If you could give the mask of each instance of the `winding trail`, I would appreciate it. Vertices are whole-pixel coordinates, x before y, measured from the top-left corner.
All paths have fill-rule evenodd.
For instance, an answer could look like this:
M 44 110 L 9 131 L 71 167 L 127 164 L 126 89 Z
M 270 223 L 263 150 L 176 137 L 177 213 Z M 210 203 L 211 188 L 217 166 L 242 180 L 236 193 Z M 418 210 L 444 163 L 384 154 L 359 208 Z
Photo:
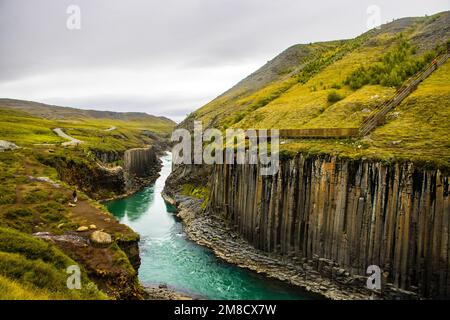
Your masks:
M 111 126 L 110 128 L 103 130 L 107 132 L 108 132 L 116 130 L 118 128 L 115 126 Z
M 56 134 L 62 138 L 69 140 L 70 141 L 62 143 L 62 146 L 67 147 L 65 146 L 70 146 L 74 145 L 75 146 L 80 144 L 84 142 L 70 136 L 63 132 L 61 128 L 56 128 L 52 130 L 56 133 Z

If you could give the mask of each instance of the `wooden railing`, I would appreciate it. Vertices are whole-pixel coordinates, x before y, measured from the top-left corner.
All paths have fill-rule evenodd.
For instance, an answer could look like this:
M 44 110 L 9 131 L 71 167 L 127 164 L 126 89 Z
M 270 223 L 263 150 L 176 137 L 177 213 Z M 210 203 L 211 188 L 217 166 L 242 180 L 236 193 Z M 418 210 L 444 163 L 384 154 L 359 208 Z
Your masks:
M 340 138 L 353 137 L 358 136 L 359 132 L 359 128 L 312 128 L 310 129 L 279 129 L 279 137 L 282 139 L 287 139 L 310 138 Z M 263 134 L 270 140 L 270 130 L 267 130 L 267 134 Z M 255 130 L 258 137 L 261 133 L 257 130 Z M 246 139 L 250 138 L 246 134 Z
M 359 132 L 359 128 L 314 128 L 310 129 L 279 129 L 280 138 L 341 138 L 348 137 L 357 136 Z
M 424 70 L 419 72 L 408 80 L 397 92 L 392 98 L 382 104 L 365 119 L 359 128 L 323 128 L 301 129 L 279 129 L 280 138 L 286 139 L 307 138 L 340 138 L 364 136 L 371 132 L 375 127 L 382 123 L 386 114 L 401 103 L 403 100 L 415 90 L 419 83 L 425 79 L 440 66 L 450 57 L 450 53 L 448 52 L 437 59 L 436 62 L 431 64 Z
M 403 100 L 415 90 L 419 83 L 425 79 L 448 59 L 450 55 L 448 52 L 439 58 L 436 62 L 428 66 L 426 70 L 420 72 L 413 77 L 408 80 L 408 82 L 399 89 L 394 97 L 385 102 L 376 110 L 372 113 L 365 119 L 360 128 L 359 133 L 360 136 L 364 136 L 371 132 L 371 131 L 383 121 L 386 114 L 401 103 Z

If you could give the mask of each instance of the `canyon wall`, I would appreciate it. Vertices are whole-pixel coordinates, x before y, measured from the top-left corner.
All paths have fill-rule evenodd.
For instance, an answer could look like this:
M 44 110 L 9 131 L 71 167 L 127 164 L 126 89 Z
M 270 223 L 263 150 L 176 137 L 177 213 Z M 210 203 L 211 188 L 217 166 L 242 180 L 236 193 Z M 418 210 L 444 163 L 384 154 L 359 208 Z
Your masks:
M 154 182 L 158 176 L 161 165 L 158 155 L 151 146 L 146 148 L 138 148 L 126 150 L 121 156 L 118 152 L 94 152 L 97 161 L 86 158 L 84 154 L 81 154 L 76 157 L 69 157 L 65 155 L 56 154 L 45 157 L 41 157 L 40 161 L 45 164 L 56 168 L 59 178 L 71 185 L 75 185 L 94 199 L 107 199 L 134 192 L 145 186 Z M 111 161 L 122 161 L 124 166 L 110 166 Z
M 71 185 L 75 186 L 87 194 L 94 199 L 104 199 L 125 193 L 126 191 L 126 182 L 122 167 L 108 168 L 87 160 L 73 159 L 63 156 L 56 155 L 48 158 L 41 159 L 41 162 L 45 164 L 53 167 L 57 170 L 59 179 Z
M 137 148 L 126 150 L 124 154 L 123 161 L 123 166 L 124 170 L 130 174 L 135 176 L 144 177 L 152 173 L 154 165 L 158 162 L 158 158 L 152 147 L 148 147 L 146 148 Z
M 94 150 L 93 151 L 93 152 L 98 160 L 100 160 L 102 163 L 107 164 L 113 163 L 119 161 L 123 158 L 123 152 L 112 151 Z
M 390 286 L 413 292 L 422 297 L 450 297 L 450 235 L 449 231 L 450 217 L 448 176 L 437 170 L 421 170 L 410 163 L 387 165 L 363 160 L 352 161 L 323 156 L 306 158 L 299 154 L 294 159 L 282 161 L 279 172 L 273 176 L 260 176 L 258 165 L 215 165 L 212 172 L 210 200 L 207 209 L 210 213 L 223 215 L 238 232 L 255 247 L 264 251 L 311 260 L 324 259 L 354 275 L 367 276 L 366 270 L 369 265 L 378 265 L 383 272 L 384 279 Z

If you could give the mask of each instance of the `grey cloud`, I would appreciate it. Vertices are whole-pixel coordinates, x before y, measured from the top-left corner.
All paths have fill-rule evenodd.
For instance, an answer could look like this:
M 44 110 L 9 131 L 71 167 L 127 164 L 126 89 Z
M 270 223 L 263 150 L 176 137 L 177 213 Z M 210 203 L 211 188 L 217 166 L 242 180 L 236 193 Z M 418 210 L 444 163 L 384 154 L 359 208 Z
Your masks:
M 49 98 L 44 102 L 56 105 L 76 107 L 84 109 L 111 110 L 122 112 L 134 111 L 139 112 L 144 112 L 158 116 L 165 116 L 179 122 L 194 109 L 202 103 L 206 102 L 192 97 L 156 97 L 134 96 L 125 96 L 109 95 L 107 96 L 95 96 L 79 98 L 75 98 L 53 97 Z
M 187 69 L 197 70 L 215 67 L 242 66 L 243 71 L 249 65 L 261 65 L 292 44 L 354 37 L 366 30 L 367 6 L 380 5 L 383 23 L 398 17 L 430 14 L 448 9 L 448 0 L 413 1 L 409 0 L 396 1 L 382 0 L 344 1 L 322 0 L 313 1 L 281 0 L 125 0 L 121 1 L 101 0 L 0 0 L 0 95 L 3 86 L 13 81 L 23 81 L 40 74 L 58 74 L 62 72 L 113 68 L 139 70 L 157 70 L 162 73 L 165 67 Z M 197 108 L 209 98 L 219 95 L 226 88 L 223 83 L 207 92 L 201 88 L 190 98 L 179 96 L 176 102 L 157 92 L 153 97 L 145 102 L 164 106 L 159 113 L 179 117 L 184 116 L 187 108 Z M 92 102 L 92 106 L 98 108 L 116 108 L 120 105 L 136 108 L 144 103 L 133 105 L 115 101 L 113 91 L 111 96 L 100 95 L 84 101 L 78 96 L 64 96 L 67 105 L 80 106 Z M 79 5 L 81 9 L 82 30 L 72 31 L 66 29 L 66 7 L 71 4 Z M 20 97 L 37 98 L 24 92 Z M 125 100 L 138 101 L 137 97 L 129 96 Z M 53 97 L 38 97 L 42 100 L 50 101 Z M 248 75 L 237 72 L 235 76 L 244 77 Z M 53 85 L 57 88 L 60 84 L 56 81 Z

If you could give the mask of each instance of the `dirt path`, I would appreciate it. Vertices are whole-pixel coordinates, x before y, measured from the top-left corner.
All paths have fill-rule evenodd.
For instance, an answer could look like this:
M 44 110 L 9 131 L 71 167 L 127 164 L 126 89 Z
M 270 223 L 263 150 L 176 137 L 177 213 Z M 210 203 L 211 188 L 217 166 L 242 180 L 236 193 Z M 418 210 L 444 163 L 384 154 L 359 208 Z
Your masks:
M 81 198 L 77 203 L 75 207 L 68 208 L 71 212 L 71 219 L 77 223 L 81 226 L 86 226 L 95 225 L 97 230 L 104 230 L 112 235 L 118 235 L 129 236 L 135 233 L 128 227 L 122 224 L 118 223 L 116 219 L 110 214 L 103 211 L 96 207 L 88 201 Z M 93 232 L 90 230 L 85 232 L 81 232 L 80 234 L 89 233 Z
M 62 138 L 69 140 L 70 141 L 62 143 L 62 146 L 68 146 L 75 145 L 75 146 L 80 144 L 84 142 L 83 141 L 76 139 L 70 136 L 63 132 L 61 128 L 56 128 L 52 130 L 56 133 L 56 134 Z

